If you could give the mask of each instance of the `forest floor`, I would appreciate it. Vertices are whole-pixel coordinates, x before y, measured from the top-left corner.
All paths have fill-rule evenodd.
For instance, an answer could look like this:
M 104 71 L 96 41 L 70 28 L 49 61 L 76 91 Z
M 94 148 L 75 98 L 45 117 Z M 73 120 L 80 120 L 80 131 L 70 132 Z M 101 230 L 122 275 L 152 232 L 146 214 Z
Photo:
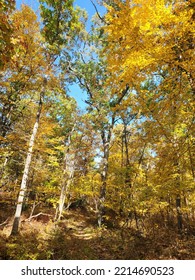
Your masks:
M 62 220 L 57 223 L 52 222 L 48 216 L 41 215 L 30 221 L 23 215 L 20 232 L 19 236 L 10 236 L 11 226 L 13 220 L 10 218 L 6 224 L 0 227 L 0 259 L 35 260 L 39 259 L 52 260 L 107 260 L 128 259 L 133 260 L 138 259 L 143 260 L 160 259 L 195 259 L 195 237 L 193 234 L 189 235 L 178 235 L 175 231 L 162 228 L 157 225 L 146 232 L 134 229 L 129 227 L 123 228 L 119 226 L 106 226 L 100 229 L 96 225 L 96 217 L 84 209 L 68 210 Z

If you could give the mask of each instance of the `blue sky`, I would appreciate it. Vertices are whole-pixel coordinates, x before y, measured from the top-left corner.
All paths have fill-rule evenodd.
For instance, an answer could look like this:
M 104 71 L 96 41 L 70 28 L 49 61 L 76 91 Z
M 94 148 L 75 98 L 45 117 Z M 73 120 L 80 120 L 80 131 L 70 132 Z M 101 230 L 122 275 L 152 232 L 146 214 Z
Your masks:
M 82 109 L 84 109 L 86 105 L 83 101 L 87 98 L 86 93 L 82 92 L 77 84 L 70 86 L 70 92 L 68 92 L 69 95 L 75 98 L 77 102 L 79 107 Z M 95 10 L 90 0 L 75 0 L 75 5 L 77 5 L 83 8 L 87 11 L 89 17 L 89 21 L 88 25 L 90 25 L 90 21 L 91 17 L 95 14 Z M 21 4 L 26 4 L 30 6 L 38 15 L 39 11 L 39 1 L 37 0 L 16 0 L 16 8 L 19 9 L 20 9 Z M 98 9 L 98 10 L 100 14 L 104 12 L 104 8 L 97 5 Z
M 90 0 L 75 0 L 75 5 L 77 5 L 81 7 L 82 8 L 86 9 L 90 18 L 95 12 L 95 10 Z M 20 6 L 22 3 L 26 4 L 30 6 L 36 11 L 38 11 L 39 7 L 39 1 L 37 0 L 16 0 L 16 4 L 17 8 L 20 8 Z M 100 13 L 104 11 L 104 8 L 97 5 L 98 9 Z M 94 2 L 96 2 L 95 0 Z

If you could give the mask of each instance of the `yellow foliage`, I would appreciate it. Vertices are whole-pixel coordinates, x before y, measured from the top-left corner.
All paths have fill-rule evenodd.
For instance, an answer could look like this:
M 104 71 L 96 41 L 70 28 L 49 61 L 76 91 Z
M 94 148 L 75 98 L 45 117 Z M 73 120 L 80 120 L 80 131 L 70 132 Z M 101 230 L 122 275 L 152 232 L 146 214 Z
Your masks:
M 142 0 L 120 2 L 122 1 L 115 1 L 118 7 L 117 11 L 112 7 L 108 7 L 108 13 L 106 17 L 108 24 L 105 28 L 108 35 L 108 44 L 106 47 L 108 62 L 108 69 L 112 74 L 110 82 L 123 80 L 121 87 L 128 83 L 132 85 L 145 79 L 146 74 L 156 71 L 160 65 L 171 64 L 171 67 L 178 66 L 182 67 L 184 72 L 186 71 L 193 75 L 195 69 L 193 61 L 194 56 L 194 52 L 190 45 L 190 41 L 194 41 L 194 36 L 195 24 L 192 18 L 194 13 L 193 9 L 187 6 L 187 3 L 179 3 L 183 1 L 178 1 L 174 4 L 168 4 L 167 1 L 161 0 L 156 1 L 150 0 L 146 1 Z

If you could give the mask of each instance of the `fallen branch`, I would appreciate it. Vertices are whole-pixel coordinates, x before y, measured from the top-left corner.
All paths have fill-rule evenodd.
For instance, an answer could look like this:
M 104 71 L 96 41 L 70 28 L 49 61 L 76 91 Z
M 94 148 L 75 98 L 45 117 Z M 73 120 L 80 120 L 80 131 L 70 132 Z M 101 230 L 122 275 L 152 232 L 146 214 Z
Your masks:
M 29 219 L 32 217 L 35 209 L 40 203 L 41 205 L 41 202 L 38 202 L 36 205 L 36 200 L 33 204 L 33 205 L 30 216 L 29 215 Z
M 0 224 L 0 226 L 3 226 L 8 224 L 8 222 L 9 218 L 7 218 L 4 222 Z
M 28 218 L 23 221 L 23 222 L 28 221 L 30 221 L 34 218 L 36 218 L 42 215 L 44 216 L 48 216 L 52 217 L 53 215 L 41 212 Z

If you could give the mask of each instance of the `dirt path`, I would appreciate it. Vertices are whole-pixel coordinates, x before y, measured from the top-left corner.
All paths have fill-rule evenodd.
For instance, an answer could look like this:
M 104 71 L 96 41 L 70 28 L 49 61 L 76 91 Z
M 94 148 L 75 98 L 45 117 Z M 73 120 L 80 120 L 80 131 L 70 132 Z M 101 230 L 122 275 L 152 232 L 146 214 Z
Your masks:
M 86 214 L 88 213 L 84 213 L 77 211 L 73 211 L 75 212 L 70 211 L 72 212 L 67 212 L 64 219 L 62 221 L 67 229 L 67 230 L 71 231 L 72 236 L 76 238 L 85 240 L 89 240 L 93 238 L 97 237 L 97 227 L 94 225 L 90 224 L 90 220 L 88 215 Z
M 110 259 L 195 259 L 195 236 L 182 237 L 172 232 L 163 231 L 161 228 L 156 230 L 155 235 L 141 234 L 133 228 L 124 228 L 123 231 L 120 227 L 104 228 L 100 229 L 97 227 L 96 218 L 94 214 L 80 209 L 67 211 L 64 215 L 64 217 L 60 222 L 54 223 L 51 218 L 49 221 L 37 220 L 28 221 L 21 223 L 21 228 L 20 235 L 15 237 L 9 237 L 11 226 L 11 219 L 8 225 L 3 225 L 3 229 L 0 230 L 0 259 L 21 259 L 75 260 L 79 259 L 88 260 L 103 259 L 101 260 Z M 27 218 L 23 216 L 23 221 Z

